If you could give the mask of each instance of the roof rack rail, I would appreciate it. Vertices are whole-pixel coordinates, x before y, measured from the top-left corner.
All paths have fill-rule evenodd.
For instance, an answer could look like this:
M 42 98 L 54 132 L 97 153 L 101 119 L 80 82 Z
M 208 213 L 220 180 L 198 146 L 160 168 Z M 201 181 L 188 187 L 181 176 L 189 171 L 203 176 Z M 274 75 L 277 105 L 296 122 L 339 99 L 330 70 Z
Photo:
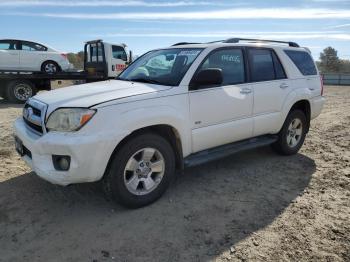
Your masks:
M 184 42 L 179 42 L 172 45 L 173 46 L 183 45 L 196 44 L 200 44 L 198 43 Z
M 271 40 L 259 39 L 241 38 L 231 38 L 224 40 L 223 43 L 239 43 L 241 41 L 248 41 L 261 42 L 265 42 L 278 43 L 287 44 L 291 47 L 300 47 L 297 43 L 293 42 L 283 41 Z

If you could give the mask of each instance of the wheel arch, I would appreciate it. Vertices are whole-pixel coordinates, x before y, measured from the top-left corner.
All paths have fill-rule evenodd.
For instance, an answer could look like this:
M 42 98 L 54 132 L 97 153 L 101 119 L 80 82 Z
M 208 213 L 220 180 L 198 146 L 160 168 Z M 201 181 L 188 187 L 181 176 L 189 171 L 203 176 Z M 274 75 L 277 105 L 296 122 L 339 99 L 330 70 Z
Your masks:
M 288 95 L 285 99 L 283 104 L 281 117 L 278 125 L 278 129 L 275 131 L 279 132 L 281 129 L 288 115 L 291 111 L 291 110 L 298 109 L 304 112 L 306 116 L 307 120 L 307 131 L 308 133 L 310 124 L 311 116 L 311 105 L 310 99 L 309 99 L 311 95 L 310 91 L 306 88 L 300 88 L 295 90 L 294 90 L 288 94 Z
M 306 131 L 307 133 L 309 131 L 311 115 L 311 106 L 310 101 L 306 99 L 303 99 L 298 101 L 293 104 L 289 111 L 290 112 L 293 110 L 301 110 L 305 115 L 307 120 L 307 124 Z
M 182 140 L 179 131 L 174 127 L 170 125 L 166 124 L 157 124 L 140 128 L 133 131 L 122 139 L 116 146 L 113 151 L 109 158 L 106 168 L 105 173 L 108 169 L 114 156 L 119 150 L 123 146 L 129 141 L 135 137 L 139 136 L 139 135 L 147 133 L 151 133 L 159 135 L 167 140 L 170 144 L 174 151 L 175 155 L 176 163 L 176 167 L 178 170 L 183 169 L 184 164 L 183 161 Z
M 40 68 L 42 72 L 44 64 L 48 62 L 55 63 L 57 66 L 60 72 L 61 70 L 62 72 L 62 69 L 59 63 L 58 62 L 51 59 L 47 59 L 49 60 L 45 60 L 41 63 Z

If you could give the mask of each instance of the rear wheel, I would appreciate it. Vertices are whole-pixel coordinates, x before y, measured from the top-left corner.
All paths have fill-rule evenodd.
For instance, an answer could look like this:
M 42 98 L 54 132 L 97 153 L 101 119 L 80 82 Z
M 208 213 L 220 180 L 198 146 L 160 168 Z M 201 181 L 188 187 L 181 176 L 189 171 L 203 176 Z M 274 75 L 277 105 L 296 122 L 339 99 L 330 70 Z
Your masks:
M 175 158 L 173 150 L 167 140 L 160 136 L 155 134 L 143 134 L 132 139 L 122 146 L 114 156 L 112 156 L 111 162 L 103 180 L 104 191 L 108 197 L 127 207 L 136 208 L 147 205 L 155 201 L 165 192 L 174 176 L 175 170 Z
M 7 84 L 6 95 L 7 99 L 11 102 L 16 103 L 25 103 L 28 99 L 36 94 L 36 89 L 32 83 L 28 81 L 24 80 L 14 80 L 16 81 L 12 81 Z
M 306 117 L 303 111 L 299 110 L 294 110 L 289 113 L 281 130 L 278 136 L 278 140 L 271 146 L 280 154 L 285 155 L 289 155 L 296 154 L 299 150 L 303 144 L 306 135 L 307 121 Z
M 56 62 L 52 61 L 47 61 L 43 63 L 41 67 L 41 71 L 45 73 L 54 74 L 61 71 L 59 66 Z

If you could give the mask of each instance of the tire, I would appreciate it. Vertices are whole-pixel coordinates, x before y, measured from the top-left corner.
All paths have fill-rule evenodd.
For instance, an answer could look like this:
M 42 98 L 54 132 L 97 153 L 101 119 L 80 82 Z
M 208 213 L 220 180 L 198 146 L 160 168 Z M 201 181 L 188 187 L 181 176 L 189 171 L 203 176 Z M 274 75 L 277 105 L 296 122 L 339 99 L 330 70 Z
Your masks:
M 299 151 L 302 146 L 304 142 L 307 130 L 307 119 L 303 111 L 299 110 L 292 110 L 288 115 L 285 121 L 281 130 L 278 135 L 278 139 L 273 145 L 272 143 L 272 148 L 278 153 L 282 155 L 291 155 L 295 154 Z
M 17 103 L 24 103 L 31 97 L 35 95 L 37 91 L 35 87 L 31 82 L 24 80 L 16 80 L 12 81 L 7 84 L 6 93 L 6 97 L 10 102 Z
M 61 69 L 57 63 L 53 61 L 46 61 L 42 64 L 41 69 L 41 71 L 45 73 L 52 74 L 54 74 L 61 71 Z
M 175 171 L 175 157 L 173 149 L 167 140 L 160 136 L 152 133 L 146 133 L 133 138 L 124 144 L 112 157 L 109 165 L 102 181 L 103 188 L 107 197 L 128 208 L 138 208 L 152 203 L 161 197 L 169 186 L 174 177 Z

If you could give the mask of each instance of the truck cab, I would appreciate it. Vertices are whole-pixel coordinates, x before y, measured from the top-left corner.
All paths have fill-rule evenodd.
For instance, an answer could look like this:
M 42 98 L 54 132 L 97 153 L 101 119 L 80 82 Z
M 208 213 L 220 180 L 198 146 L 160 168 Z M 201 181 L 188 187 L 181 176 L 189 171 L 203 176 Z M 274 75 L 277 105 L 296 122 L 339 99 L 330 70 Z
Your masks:
M 84 48 L 85 56 L 84 70 L 90 75 L 101 74 L 109 78 L 114 78 L 118 76 L 126 67 L 130 63 L 132 59 L 132 55 L 131 51 L 128 52 L 125 44 L 115 44 L 104 42 L 100 40 L 87 41 Z

